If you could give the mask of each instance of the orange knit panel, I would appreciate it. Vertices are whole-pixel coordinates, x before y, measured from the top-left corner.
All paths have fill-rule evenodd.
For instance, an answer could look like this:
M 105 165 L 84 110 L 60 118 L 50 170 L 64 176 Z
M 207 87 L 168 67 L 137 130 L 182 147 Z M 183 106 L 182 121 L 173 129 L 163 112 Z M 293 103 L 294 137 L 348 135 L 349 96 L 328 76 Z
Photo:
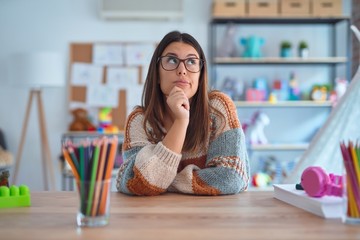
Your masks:
M 128 181 L 127 186 L 128 188 L 133 194 L 138 195 L 142 195 L 153 196 L 158 195 L 166 191 L 165 190 L 158 187 L 152 185 L 144 178 L 139 170 L 135 167 L 134 168 L 134 178 Z
M 130 136 L 130 129 L 129 122 L 130 124 L 137 115 L 142 113 L 142 109 L 141 108 L 137 108 L 129 115 L 125 125 L 125 130 L 124 139 L 122 147 L 122 150 L 125 151 L 131 147 L 130 144 L 131 141 Z
M 219 195 L 220 193 L 221 192 L 217 189 L 206 184 L 198 175 L 194 170 L 193 173 L 193 178 L 192 182 L 193 190 L 194 194 L 199 195 Z
M 221 105 L 225 106 L 226 109 L 225 109 L 228 119 L 229 117 L 229 122 L 230 128 L 234 129 L 235 128 L 240 128 L 241 126 L 236 112 L 236 108 L 233 102 L 230 97 L 229 97 L 223 93 L 215 91 L 211 93 L 210 97 L 211 99 L 215 99 L 220 101 L 224 104 Z

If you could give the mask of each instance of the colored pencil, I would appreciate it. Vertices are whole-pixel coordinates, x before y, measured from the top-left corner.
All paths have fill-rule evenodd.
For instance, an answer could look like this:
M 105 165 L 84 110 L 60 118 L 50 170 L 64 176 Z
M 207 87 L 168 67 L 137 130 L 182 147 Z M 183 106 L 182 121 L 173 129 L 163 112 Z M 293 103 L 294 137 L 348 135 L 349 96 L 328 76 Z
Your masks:
M 100 148 L 99 143 L 95 143 L 95 147 L 94 149 L 91 167 L 92 171 L 91 170 L 90 182 L 88 200 L 87 204 L 86 215 L 90 216 L 92 207 L 94 190 L 96 180 L 96 176 L 98 167 L 99 154 Z
M 104 181 L 110 181 L 113 168 L 116 154 L 117 151 L 118 139 L 117 137 L 113 137 L 111 140 L 110 152 L 109 156 L 107 160 L 105 176 L 103 177 Z M 99 212 L 100 214 L 104 214 L 106 209 L 107 195 L 108 191 L 110 191 L 109 186 L 111 184 L 105 184 L 105 185 L 102 192 L 100 200 L 100 205 Z
M 98 206 L 100 201 L 99 199 L 100 197 L 100 193 L 103 186 L 103 175 L 106 158 L 107 148 L 108 142 L 107 138 L 103 138 L 102 140 L 101 138 L 101 148 L 99 161 L 99 165 L 96 178 L 96 182 L 97 182 L 95 191 L 93 208 L 92 209 L 92 216 L 94 216 L 97 214 L 98 210 Z
M 76 180 L 79 180 L 80 178 L 78 171 L 78 170 L 74 164 L 74 163 L 71 158 L 68 152 L 64 146 L 62 149 L 64 156 L 65 159 L 68 164 L 69 164 L 72 171 Z

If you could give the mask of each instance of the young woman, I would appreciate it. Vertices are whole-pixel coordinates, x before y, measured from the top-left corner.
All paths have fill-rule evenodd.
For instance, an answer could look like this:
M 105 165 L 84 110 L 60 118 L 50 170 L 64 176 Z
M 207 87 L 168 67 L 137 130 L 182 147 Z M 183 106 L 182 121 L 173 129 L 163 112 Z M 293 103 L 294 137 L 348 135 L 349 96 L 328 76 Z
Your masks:
M 191 35 L 175 31 L 167 34 L 158 45 L 152 57 L 142 96 L 142 106 L 137 107 L 127 118 L 123 148 L 124 163 L 120 168 L 117 178 L 117 191 L 132 195 L 157 195 L 167 192 L 175 192 L 199 195 L 212 195 L 235 194 L 247 189 L 249 178 L 249 164 L 246 150 L 244 134 L 237 116 L 236 108 L 231 99 L 221 92 L 208 90 L 207 68 L 204 54 L 200 45 Z

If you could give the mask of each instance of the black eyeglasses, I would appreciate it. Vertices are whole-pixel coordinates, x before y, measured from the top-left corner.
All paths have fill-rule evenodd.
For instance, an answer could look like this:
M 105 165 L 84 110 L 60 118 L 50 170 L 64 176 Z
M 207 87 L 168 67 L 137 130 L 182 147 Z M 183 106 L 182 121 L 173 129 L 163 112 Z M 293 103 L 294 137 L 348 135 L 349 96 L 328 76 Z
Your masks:
M 196 58 L 192 58 L 192 57 L 184 59 L 180 59 L 174 56 L 162 56 L 158 58 L 158 63 L 160 60 L 160 63 L 163 69 L 167 71 L 172 71 L 176 69 L 177 69 L 181 62 L 183 62 L 185 66 L 185 67 L 189 72 L 196 73 L 200 71 L 203 66 L 204 62 L 204 60 Z

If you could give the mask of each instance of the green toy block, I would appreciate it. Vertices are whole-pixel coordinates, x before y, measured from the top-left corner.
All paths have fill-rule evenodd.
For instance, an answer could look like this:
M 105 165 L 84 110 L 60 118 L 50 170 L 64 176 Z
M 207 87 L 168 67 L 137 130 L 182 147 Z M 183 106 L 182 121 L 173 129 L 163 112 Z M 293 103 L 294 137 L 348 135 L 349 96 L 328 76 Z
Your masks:
M 17 207 L 30 206 L 31 204 L 30 190 L 29 190 L 28 186 L 24 185 L 20 185 L 19 187 L 13 185 L 12 187 L 2 186 L 0 188 L 0 208 L 8 208 Z

